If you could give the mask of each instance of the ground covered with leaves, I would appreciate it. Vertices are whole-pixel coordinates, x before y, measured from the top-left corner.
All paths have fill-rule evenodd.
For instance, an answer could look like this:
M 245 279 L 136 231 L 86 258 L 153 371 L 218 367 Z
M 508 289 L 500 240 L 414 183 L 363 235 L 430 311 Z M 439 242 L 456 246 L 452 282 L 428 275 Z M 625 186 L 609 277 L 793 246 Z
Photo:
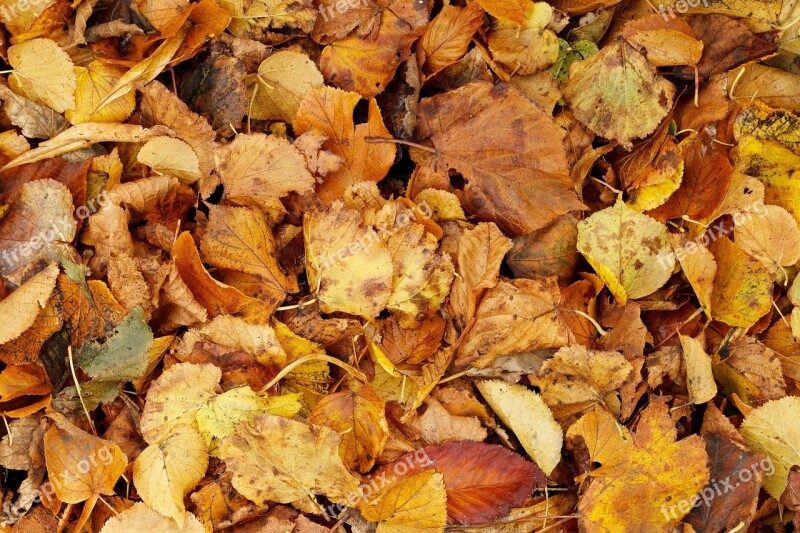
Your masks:
M 787 0 L 378 0 L 0 0 L 0 55 L 7 65 L 0 79 L 0 469 L 1 530 L 17 532 L 356 532 L 528 531 L 645 532 L 789 531 L 800 525 L 800 142 L 800 2 Z

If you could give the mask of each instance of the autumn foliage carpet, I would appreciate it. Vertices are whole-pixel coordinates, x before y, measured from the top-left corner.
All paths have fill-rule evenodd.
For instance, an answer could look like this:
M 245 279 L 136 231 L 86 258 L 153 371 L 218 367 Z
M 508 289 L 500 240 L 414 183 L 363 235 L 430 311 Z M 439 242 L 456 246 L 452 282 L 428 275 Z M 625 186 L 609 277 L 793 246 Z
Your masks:
M 793 0 L 344 0 L 1 0 L 0 5 L 0 356 L 0 533 L 423 532 L 784 532 L 800 526 L 800 264 L 800 6 Z

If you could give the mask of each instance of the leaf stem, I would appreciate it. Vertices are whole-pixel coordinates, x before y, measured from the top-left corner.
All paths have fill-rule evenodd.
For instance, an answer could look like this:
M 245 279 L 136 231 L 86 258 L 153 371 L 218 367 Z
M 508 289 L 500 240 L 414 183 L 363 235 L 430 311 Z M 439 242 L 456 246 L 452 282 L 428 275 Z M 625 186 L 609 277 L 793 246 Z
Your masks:
M 369 143 L 392 143 L 404 145 L 416 148 L 432 153 L 437 153 L 436 149 L 414 142 L 397 139 L 392 139 L 380 137 L 365 137 L 365 141 Z
M 91 428 L 94 434 L 97 435 L 96 429 L 86 406 L 83 398 L 82 393 L 79 382 L 77 378 L 74 366 L 71 344 L 67 348 L 68 354 L 68 358 L 71 372 L 75 385 L 79 399 L 85 414 L 89 422 Z

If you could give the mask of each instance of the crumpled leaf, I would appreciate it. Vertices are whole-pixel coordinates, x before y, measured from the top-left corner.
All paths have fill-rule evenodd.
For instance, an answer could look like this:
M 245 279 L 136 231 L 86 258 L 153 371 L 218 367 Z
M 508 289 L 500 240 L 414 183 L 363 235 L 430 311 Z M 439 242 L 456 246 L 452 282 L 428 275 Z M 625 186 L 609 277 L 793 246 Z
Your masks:
M 336 202 L 326 210 L 310 214 L 304 218 L 303 233 L 306 246 L 307 273 L 309 284 L 317 292 L 323 312 L 341 311 L 372 319 L 386 307 L 392 290 L 392 268 L 391 256 L 386 245 L 375 230 L 364 226 L 359 212 L 345 207 L 341 202 Z
M 341 439 L 339 446 L 339 453 L 347 467 L 363 472 L 368 472 L 374 466 L 375 460 L 381 453 L 386 444 L 389 434 L 389 430 L 385 414 L 385 402 L 376 395 L 368 385 L 356 391 L 345 391 L 329 395 L 317 404 L 308 417 L 308 423 L 330 428 L 338 433 Z
M 353 113 L 360 98 L 358 94 L 324 86 L 308 91 L 302 101 L 293 123 L 295 134 L 300 135 L 315 129 L 324 134 L 328 138 L 321 147 L 342 159 L 342 165 L 338 170 L 328 173 L 322 184 L 317 187 L 317 192 L 321 199 L 329 202 L 337 199 L 341 199 L 346 188 L 351 185 L 364 181 L 378 182 L 385 176 L 394 161 L 395 155 L 395 146 L 385 143 L 367 143 L 365 139 L 371 137 L 392 138 L 384 125 L 380 110 L 375 100 L 370 100 L 367 123 L 356 125 L 353 119 Z
M 456 364 L 460 366 L 469 363 L 476 367 L 485 367 L 500 355 L 516 353 L 545 348 L 559 348 L 568 344 L 571 333 L 560 311 L 561 295 L 553 277 L 542 280 L 518 279 L 500 282 L 486 292 L 476 313 L 474 325 L 466 334 L 459 349 Z
M 400 64 L 409 56 L 412 43 L 421 35 L 428 20 L 428 8 L 426 4 L 413 0 L 381 0 L 380 19 L 377 29 L 369 36 L 363 37 L 356 33 L 330 44 L 324 48 L 320 57 L 320 68 L 327 81 L 342 89 L 355 92 L 366 98 L 373 97 L 384 90 Z

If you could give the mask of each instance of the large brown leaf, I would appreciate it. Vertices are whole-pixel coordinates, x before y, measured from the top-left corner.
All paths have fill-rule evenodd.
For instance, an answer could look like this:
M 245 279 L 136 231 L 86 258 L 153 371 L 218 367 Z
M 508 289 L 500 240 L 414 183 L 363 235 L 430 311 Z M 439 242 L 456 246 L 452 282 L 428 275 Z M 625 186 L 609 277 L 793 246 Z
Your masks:
M 552 119 L 513 88 L 504 84 L 494 85 L 484 82 L 474 82 L 453 91 L 422 100 L 419 109 L 417 135 L 423 139 L 430 139 L 436 151 L 428 164 L 443 174 L 453 171 L 462 175 L 466 183 L 461 191 L 456 191 L 467 212 L 482 220 L 495 221 L 505 232 L 515 236 L 525 234 L 545 226 L 561 215 L 584 207 L 577 197 L 570 182 L 561 132 Z

